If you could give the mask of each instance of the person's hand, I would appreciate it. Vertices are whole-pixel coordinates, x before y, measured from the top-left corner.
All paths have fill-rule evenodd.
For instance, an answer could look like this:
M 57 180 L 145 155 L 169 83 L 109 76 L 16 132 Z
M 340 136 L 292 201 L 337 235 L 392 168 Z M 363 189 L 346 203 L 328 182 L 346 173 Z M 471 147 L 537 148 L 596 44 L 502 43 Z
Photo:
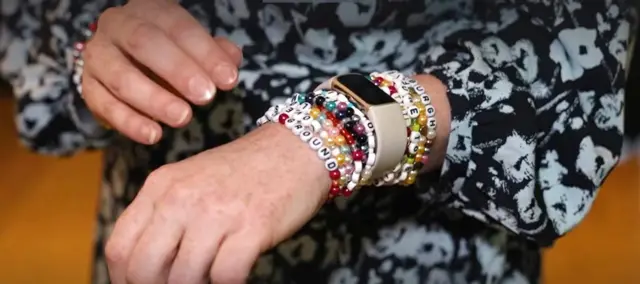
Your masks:
M 310 220 L 327 198 L 330 180 L 324 165 L 307 145 L 281 125 L 268 124 L 233 142 L 179 162 L 162 167 L 151 174 L 136 198 L 120 217 L 106 246 L 106 256 L 112 283 L 152 284 L 165 283 L 187 284 L 198 283 L 243 283 L 260 253 L 274 246 L 287 238 Z
M 162 131 L 158 121 L 174 127 L 184 126 L 192 118 L 192 111 L 187 101 L 201 105 L 210 102 L 218 89 L 228 90 L 236 86 L 239 66 L 242 60 L 242 51 L 231 42 L 223 38 L 213 38 L 203 26 L 175 1 L 130 0 L 125 6 L 107 9 L 98 20 L 96 33 L 87 44 L 83 54 L 85 62 L 82 80 L 83 97 L 90 109 L 110 126 L 136 141 L 145 144 L 154 144 L 161 138 Z

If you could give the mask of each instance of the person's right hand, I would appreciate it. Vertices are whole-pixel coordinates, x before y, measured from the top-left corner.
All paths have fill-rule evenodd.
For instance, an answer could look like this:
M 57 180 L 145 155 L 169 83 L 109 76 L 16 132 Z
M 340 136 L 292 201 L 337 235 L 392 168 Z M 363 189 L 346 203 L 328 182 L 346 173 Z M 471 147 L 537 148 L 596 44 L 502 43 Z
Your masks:
M 237 84 L 238 68 L 242 60 L 242 51 L 227 39 L 212 37 L 206 29 L 175 1 L 130 0 L 125 6 L 107 9 L 99 18 L 95 34 L 86 45 L 83 55 L 85 63 L 82 79 L 83 98 L 94 114 L 114 128 L 135 141 L 146 144 L 155 144 L 163 133 L 158 121 L 174 127 L 184 126 L 192 118 L 192 110 L 187 101 L 201 105 L 210 102 L 217 90 L 229 90 Z

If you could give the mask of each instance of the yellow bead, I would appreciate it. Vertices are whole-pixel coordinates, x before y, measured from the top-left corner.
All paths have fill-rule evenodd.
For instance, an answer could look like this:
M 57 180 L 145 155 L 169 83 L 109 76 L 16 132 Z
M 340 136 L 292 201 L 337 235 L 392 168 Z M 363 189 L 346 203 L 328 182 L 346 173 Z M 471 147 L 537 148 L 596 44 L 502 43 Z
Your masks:
M 340 178 L 340 182 L 341 186 L 342 186 L 346 185 L 347 181 L 347 176 L 343 176 Z
M 335 141 L 337 144 L 338 145 L 344 145 L 346 143 L 346 139 L 341 135 L 339 135 L 335 137 Z
M 341 154 L 336 155 L 336 161 L 337 161 L 339 165 L 343 165 L 346 159 L 346 156 L 345 155 L 341 153 Z
M 325 140 L 325 146 L 330 147 L 334 146 L 335 144 L 335 142 L 333 138 L 331 137 L 327 137 Z
M 411 175 L 410 176 L 409 175 L 405 181 L 406 184 L 409 185 L 414 184 L 416 179 L 416 177 Z
M 422 126 L 426 125 L 428 118 L 426 114 L 422 113 L 418 116 L 417 122 L 418 120 L 418 123 Z
M 311 108 L 309 114 L 313 119 L 317 119 L 320 113 L 320 110 L 319 109 L 314 107 L 315 108 Z
M 423 154 L 420 154 L 416 153 L 415 157 L 415 161 L 421 161 L 423 156 Z

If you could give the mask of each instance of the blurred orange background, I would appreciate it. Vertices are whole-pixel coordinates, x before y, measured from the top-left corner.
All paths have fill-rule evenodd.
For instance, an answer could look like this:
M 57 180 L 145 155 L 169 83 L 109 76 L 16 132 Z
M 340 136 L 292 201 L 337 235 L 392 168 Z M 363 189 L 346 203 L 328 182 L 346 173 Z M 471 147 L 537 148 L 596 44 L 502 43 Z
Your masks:
M 100 153 L 85 153 L 70 159 L 59 159 L 32 154 L 18 145 L 14 130 L 12 100 L 6 96 L 0 96 L 0 141 L 0 156 L 4 160 L 0 165 L 0 284 L 42 283 L 89 284 L 90 274 L 91 247 L 98 192 L 100 168 Z M 586 221 L 546 253 L 544 267 L 544 282 L 549 284 L 564 283 L 640 283 L 640 272 L 636 268 L 640 259 L 640 231 L 638 202 L 640 197 L 640 161 L 632 160 L 621 164 L 609 178 Z

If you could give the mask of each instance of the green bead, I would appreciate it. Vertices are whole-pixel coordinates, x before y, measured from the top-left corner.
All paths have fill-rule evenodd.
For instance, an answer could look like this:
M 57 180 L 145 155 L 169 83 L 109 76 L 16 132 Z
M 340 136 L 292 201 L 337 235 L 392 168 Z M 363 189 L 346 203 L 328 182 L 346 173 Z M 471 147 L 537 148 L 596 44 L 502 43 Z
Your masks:
M 332 101 L 328 102 L 327 102 L 325 106 L 327 110 L 332 111 L 336 108 L 336 103 Z
M 302 95 L 298 96 L 298 103 L 302 104 L 302 102 L 303 104 L 306 100 L 305 96 L 301 94 Z
M 413 124 L 411 126 L 411 130 L 417 132 L 419 132 L 421 127 L 420 126 L 420 125 L 415 122 L 413 122 Z

